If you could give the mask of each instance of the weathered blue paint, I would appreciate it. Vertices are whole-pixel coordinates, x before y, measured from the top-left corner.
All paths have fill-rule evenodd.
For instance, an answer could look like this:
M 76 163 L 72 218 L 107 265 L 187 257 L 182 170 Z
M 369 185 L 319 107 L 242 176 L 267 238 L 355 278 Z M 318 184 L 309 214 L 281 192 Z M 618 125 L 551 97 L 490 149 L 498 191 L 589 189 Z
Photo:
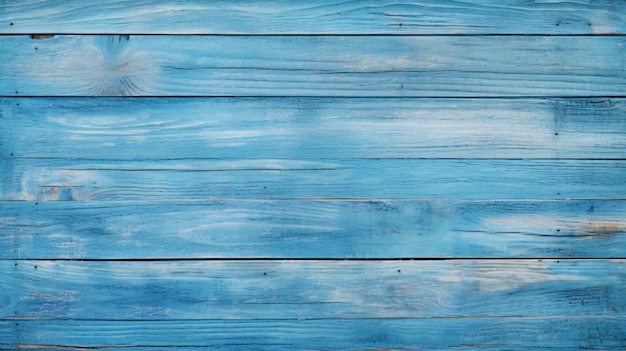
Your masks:
M 513 201 L 403 200 L 346 201 L 334 200 L 305 201 L 301 200 L 227 200 L 219 201 L 66 202 L 0 202 L 0 259 L 33 259 L 51 257 L 71 259 L 244 258 L 421 258 L 444 257 L 502 258 L 545 257 L 577 258 L 582 257 L 626 257 L 626 201 L 587 200 L 583 201 Z
M 372 159 L 307 161 L 303 160 L 220 160 L 205 160 L 107 161 L 51 159 L 0 159 L 0 176 L 4 186 L 0 194 L 1 200 L 62 201 L 90 201 L 206 199 L 308 199 L 315 198 L 399 199 L 430 198 L 497 199 L 626 199 L 626 160 L 476 160 L 454 159 Z
M 518 350 L 529 349 L 542 351 L 599 349 L 612 350 L 624 350 L 625 321 L 623 317 L 583 317 L 528 318 L 524 317 L 462 318 L 351 319 L 305 320 L 292 318 L 285 320 L 164 320 L 147 321 L 65 320 L 51 320 L 0 321 L 0 334 L 10 335 L 11 339 L 0 339 L 0 347 L 46 350 L 58 350 L 57 344 L 93 348 L 104 347 L 108 350 L 128 351 L 128 347 L 118 345 L 140 345 L 131 349 L 145 351 L 170 350 L 181 345 L 186 350 L 216 350 L 220 351 L 241 350 L 327 350 L 418 349 L 451 349 L 463 351 L 486 350 Z
M 80 0 L 49 0 L 44 2 L 29 0 L 21 0 L 0 3 L 0 33 L 118 33 L 139 34 L 143 33 L 216 34 L 299 34 L 506 34 L 605 34 L 626 32 L 626 5 L 620 0 L 583 1 L 471 0 L 413 0 L 397 1 L 393 0 L 359 1 L 321 0 L 276 1 L 248 0 L 235 2 L 224 0 L 201 1 L 119 0 L 86 3 Z
M 512 96 L 624 96 L 626 53 L 624 36 L 284 36 L 56 36 L 47 40 L 34 40 L 29 36 L 0 36 L 0 69 L 4 76 L 0 83 L 0 95 L 25 96 L 277 96 L 373 97 Z
M 497 0 L 260 2 L 121 0 L 98 2 L 20 0 L 0 3 L 0 35 L 0 65 L 0 230 L 0 349 L 201 350 L 344 350 L 405 349 L 506 350 L 626 349 L 626 213 L 625 3 L 615 0 L 596 2 Z
M 6 98 L 0 100 L 1 158 L 85 158 L 97 160 L 155 160 L 188 158 L 243 159 L 281 159 L 304 160 L 372 158 L 626 158 L 626 100 L 613 98 L 587 99 L 433 99 L 264 98 Z
M 18 315 L 26 318 L 128 320 L 275 319 L 411 318 L 432 317 L 525 317 L 594 316 L 623 317 L 626 304 L 626 260 L 537 260 L 370 261 L 253 261 L 169 261 L 103 262 L 28 260 L 17 261 L 7 260 L 0 261 L 0 274 L 8 278 L 2 282 L 1 300 L 8 301 L 0 311 L 0 317 L 7 319 Z

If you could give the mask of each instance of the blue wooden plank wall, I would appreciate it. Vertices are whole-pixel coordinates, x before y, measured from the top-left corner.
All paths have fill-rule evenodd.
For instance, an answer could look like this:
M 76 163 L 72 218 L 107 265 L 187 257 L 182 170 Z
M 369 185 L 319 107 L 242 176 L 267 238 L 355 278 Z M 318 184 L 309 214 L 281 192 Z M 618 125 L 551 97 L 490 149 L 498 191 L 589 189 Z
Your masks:
M 626 350 L 626 1 L 428 0 L 206 1 L 110 0 L 95 2 L 74 0 L 0 1 L 0 350 L 435 350 Z

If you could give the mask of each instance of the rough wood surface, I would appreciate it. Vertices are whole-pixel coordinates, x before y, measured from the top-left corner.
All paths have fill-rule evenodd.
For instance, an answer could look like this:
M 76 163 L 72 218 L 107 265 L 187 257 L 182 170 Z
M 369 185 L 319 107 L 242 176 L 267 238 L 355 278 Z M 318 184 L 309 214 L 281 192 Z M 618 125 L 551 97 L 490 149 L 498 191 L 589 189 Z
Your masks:
M 0 96 L 102 96 L 125 95 L 148 96 L 344 96 L 378 97 L 505 96 L 624 96 L 626 52 L 624 38 L 620 36 L 408 36 L 131 36 L 55 36 L 46 40 L 37 40 L 23 36 L 0 36 L 0 69 L 4 76 L 0 83 Z
M 240 198 L 248 199 L 349 198 L 369 199 L 428 198 L 497 199 L 626 199 L 626 160 L 520 160 L 390 159 L 328 160 L 313 161 L 299 160 L 211 160 L 108 161 L 42 159 L 0 159 L 1 200 L 58 201 L 174 200 L 181 199 L 217 199 Z
M 252 319 L 311 319 L 453 317 L 498 317 L 621 316 L 626 310 L 626 262 L 622 260 L 457 260 L 435 261 L 279 261 L 121 261 L 21 261 L 1 260 L 0 269 L 3 280 L 0 284 L 1 318 L 101 320 Z
M 435 200 L 413 201 L 298 201 L 231 200 L 187 202 L 175 201 L 153 202 L 38 202 L 0 202 L 0 259 L 17 259 L 65 258 L 72 259 L 247 258 L 399 258 L 467 257 L 482 258 L 547 257 L 576 258 L 585 257 L 606 258 L 626 256 L 626 201 L 447 201 Z
M 21 349 L 53 350 L 66 349 L 72 350 L 97 349 L 122 351 L 133 350 L 170 350 L 180 348 L 193 351 L 272 350 L 322 350 L 326 351 L 345 350 L 451 350 L 466 351 L 537 350 L 541 351 L 566 350 L 625 350 L 624 338 L 626 321 L 623 317 L 604 316 L 600 317 L 558 317 L 543 319 L 517 317 L 505 318 L 447 318 L 399 319 L 299 320 L 211 320 L 191 321 L 187 320 L 167 321 L 106 321 L 36 320 L 0 321 L 0 348 L 12 350 Z
M 359 350 L 626 350 L 626 36 L 626 1 L 431 0 L 207 1 L 108 0 L 88 3 L 80 0 L 0 1 L 0 350 Z
M 151 33 L 162 34 L 174 33 L 187 34 L 294 34 L 499 34 L 593 34 L 624 33 L 626 29 L 626 5 L 619 0 L 585 1 L 466 0 L 344 1 L 332 0 L 304 1 L 274 1 L 250 0 L 233 2 L 225 0 L 200 1 L 114 0 L 91 2 L 76 0 L 59 0 L 45 1 L 22 0 L 0 2 L 0 33 L 104 33 L 127 34 Z
M 208 158 L 305 159 L 310 160 L 351 158 L 626 158 L 626 99 L 431 99 L 259 98 L 0 98 L 0 157 L 122 160 L 147 159 Z

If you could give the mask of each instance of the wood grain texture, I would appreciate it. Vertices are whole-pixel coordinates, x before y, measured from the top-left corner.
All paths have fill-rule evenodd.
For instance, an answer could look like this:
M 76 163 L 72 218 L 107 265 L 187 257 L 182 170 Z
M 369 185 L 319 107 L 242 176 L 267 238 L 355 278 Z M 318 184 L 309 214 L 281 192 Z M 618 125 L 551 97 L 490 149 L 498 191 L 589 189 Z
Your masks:
M 348 158 L 626 158 L 626 99 L 398 99 L 258 98 L 6 98 L 0 101 L 0 157 L 86 159 L 113 160 L 199 158 L 238 159 L 242 158 L 314 160 Z
M 433 318 L 419 319 L 285 320 L 262 320 L 142 321 L 97 321 L 45 320 L 0 321 L 0 336 L 6 334 L 7 338 L 0 338 L 0 348 L 48 350 L 71 349 L 141 350 L 169 350 L 180 347 L 190 351 L 207 350 L 227 351 L 232 350 L 387 350 L 447 350 L 451 349 L 463 351 L 480 350 L 538 350 L 542 351 L 591 349 L 598 350 L 625 350 L 626 320 L 622 317 L 607 317 L 574 318 L 563 317 L 547 318 Z
M 216 199 L 239 198 L 252 199 L 335 198 L 380 198 L 384 199 L 403 198 L 522 199 L 626 199 L 626 160 L 601 160 L 452 160 L 448 159 L 348 160 L 213 160 L 105 161 L 49 159 L 0 159 L 1 200 L 59 201 L 175 200 L 180 199 Z
M 103 2 L 0 0 L 0 313 L 0 350 L 321 350 L 626 350 L 626 47 L 626 1 L 429 0 L 283 1 L 107 0 Z
M 0 81 L 0 94 L 8 96 L 101 96 L 124 95 L 150 96 L 315 96 L 407 97 L 476 96 L 624 96 L 626 52 L 622 36 L 584 37 L 542 36 L 373 36 L 252 36 L 121 36 L 55 36 L 47 40 L 34 40 L 29 36 L 0 36 L 0 70 L 5 78 Z
M 170 261 L 163 262 L 145 261 L 116 262 L 106 261 L 14 261 L 2 260 L 0 264 L 2 279 L 0 318 L 117 320 L 226 319 L 310 319 L 454 317 L 472 317 L 621 316 L 626 310 L 626 265 L 624 260 L 463 260 L 429 261 Z
M 58 0 L 42 2 L 21 0 L 0 3 L 0 33 L 105 33 L 128 34 L 152 33 L 161 34 L 175 33 L 186 34 L 298 34 L 498 34 L 591 34 L 624 33 L 626 29 L 626 6 L 622 1 L 608 0 L 595 2 L 573 1 L 476 0 L 464 1 L 439 0 L 373 1 L 268 1 L 252 0 L 232 2 L 223 0 L 206 2 L 202 1 L 112 0 L 95 3 L 76 0 Z
M 626 256 L 626 201 L 449 201 L 436 200 L 414 201 L 295 201 L 187 201 L 102 203 L 98 202 L 0 202 L 0 259 L 110 259 L 205 258 L 398 258 L 467 257 L 482 258 L 545 257 L 576 258 L 585 257 L 606 258 Z

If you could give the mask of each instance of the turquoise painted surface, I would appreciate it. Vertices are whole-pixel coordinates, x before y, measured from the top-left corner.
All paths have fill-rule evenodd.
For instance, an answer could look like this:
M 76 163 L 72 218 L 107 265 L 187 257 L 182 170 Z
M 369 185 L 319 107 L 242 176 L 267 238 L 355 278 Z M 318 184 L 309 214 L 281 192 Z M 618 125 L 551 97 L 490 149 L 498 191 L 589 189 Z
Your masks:
M 191 34 L 299 34 L 505 34 L 596 34 L 623 33 L 626 29 L 626 5 L 620 0 L 586 1 L 466 0 L 459 1 L 435 0 L 397 1 L 392 0 L 344 1 L 333 0 L 299 1 L 276 1 L 248 0 L 235 2 L 222 0 L 212 1 L 197 1 L 122 0 L 85 3 L 79 0 L 54 0 L 43 2 L 27 0 L 0 3 L 0 32 L 5 33 L 95 33 L 160 34 L 164 33 Z
M 279 98 L 37 98 L 0 98 L 0 142 L 3 146 L 0 152 L 2 158 L 41 158 L 111 160 L 224 159 L 281 159 L 304 160 L 392 158 L 533 159 L 625 158 L 626 154 L 626 100 L 619 98 L 534 99 L 421 99 Z
M 34 259 L 44 257 L 55 257 L 67 259 L 234 258 L 393 258 L 471 257 L 475 258 L 574 257 L 623 257 L 626 249 L 626 202 L 622 200 L 484 201 L 438 200 L 254 200 L 90 202 L 60 201 L 0 203 L 0 246 L 6 249 L 0 253 L 2 259 Z
M 20 346 L 25 349 L 53 350 L 54 344 L 79 345 L 110 350 L 124 350 L 129 348 L 116 345 L 141 345 L 132 349 L 141 350 L 172 350 L 173 342 L 187 350 L 309 350 L 355 349 L 364 350 L 375 348 L 441 349 L 452 348 L 463 351 L 478 350 L 511 350 L 528 349 L 550 351 L 555 349 L 568 350 L 582 350 L 592 348 L 623 350 L 624 320 L 616 317 L 537 318 L 511 317 L 507 318 L 482 318 L 364 319 L 348 320 L 342 319 L 320 320 L 225 320 L 177 321 L 173 320 L 155 321 L 112 321 L 95 320 L 79 321 L 65 320 L 57 321 L 31 320 L 15 322 L 1 322 L 0 336 L 7 331 L 19 335 Z M 16 344 L 0 343 L 0 346 L 10 348 Z
M 0 272 L 9 278 L 3 284 L 2 301 L 9 301 L 0 312 L 0 316 L 6 319 L 17 315 L 30 319 L 172 320 L 317 319 L 459 317 L 525 317 L 529 318 L 570 316 L 574 307 L 577 315 L 618 317 L 626 311 L 625 260 L 537 260 L 370 261 L 280 261 L 232 261 L 94 262 L 6 260 L 0 262 Z
M 626 160 L 477 160 L 453 159 L 368 159 L 311 161 L 307 160 L 249 160 L 245 159 L 130 161 L 106 161 L 51 159 L 8 159 L 1 162 L 5 171 L 1 178 L 4 186 L 0 194 L 1 200 L 34 201 L 99 201 L 144 200 L 269 199 L 421 199 L 425 198 L 496 199 L 622 199 L 626 197 Z
M 22 0 L 0 4 L 0 59 L 0 349 L 213 350 L 374 350 L 383 349 L 530 350 L 626 349 L 626 241 L 626 138 L 624 2 L 432 1 L 201 2 L 111 1 L 96 3 Z
M 36 40 L 26 35 L 0 37 L 0 69 L 5 77 L 0 83 L 0 94 L 10 96 L 215 96 L 432 97 L 513 96 L 517 97 L 540 96 L 624 96 L 626 52 L 624 36 L 162 36 L 104 36 L 62 35 L 43 40 Z

